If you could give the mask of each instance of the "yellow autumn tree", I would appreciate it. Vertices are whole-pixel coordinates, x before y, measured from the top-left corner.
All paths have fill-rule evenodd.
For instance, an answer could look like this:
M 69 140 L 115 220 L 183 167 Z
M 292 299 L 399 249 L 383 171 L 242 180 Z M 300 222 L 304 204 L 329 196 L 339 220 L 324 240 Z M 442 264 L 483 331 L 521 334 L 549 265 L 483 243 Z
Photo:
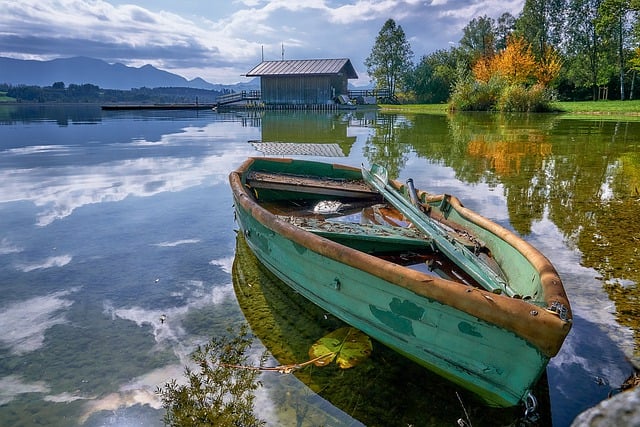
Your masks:
M 488 83 L 491 77 L 496 74 L 494 56 L 490 57 L 482 57 L 474 64 L 472 68 L 472 72 L 476 80 L 484 83 Z
M 510 84 L 539 83 L 546 87 L 558 74 L 562 64 L 557 51 L 550 47 L 546 48 L 542 58 L 536 60 L 529 43 L 521 37 L 511 37 L 508 41 L 506 48 L 496 55 L 479 59 L 473 66 L 472 71 L 476 80 L 486 83 L 493 76 L 498 75 L 502 77 Z
M 511 84 L 522 84 L 528 82 L 535 75 L 537 64 L 534 56 L 531 50 L 530 44 L 520 37 L 511 37 L 508 41 L 506 48 L 500 54 L 496 56 L 496 63 L 495 68 L 498 74 L 502 76 Z
M 538 63 L 538 66 L 535 72 L 535 76 L 537 79 L 538 83 L 546 87 L 558 76 L 562 65 L 562 61 L 557 51 L 552 46 L 546 46 L 544 49 L 543 54 Z

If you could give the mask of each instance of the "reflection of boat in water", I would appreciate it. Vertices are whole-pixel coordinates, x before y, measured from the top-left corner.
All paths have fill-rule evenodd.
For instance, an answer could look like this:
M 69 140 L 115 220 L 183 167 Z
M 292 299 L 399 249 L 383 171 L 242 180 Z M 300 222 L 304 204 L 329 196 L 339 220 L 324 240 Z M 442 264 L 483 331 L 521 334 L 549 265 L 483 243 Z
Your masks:
M 312 302 L 393 349 L 478 395 L 492 405 L 510 406 L 533 401 L 530 390 L 544 372 L 549 359 L 556 354 L 571 326 L 571 313 L 562 284 L 554 268 L 542 254 L 509 231 L 465 208 L 453 196 L 432 196 L 422 192 L 409 192 L 398 182 L 388 180 L 382 167 L 370 171 L 323 163 L 288 159 L 251 158 L 229 177 L 235 201 L 236 218 L 253 252 L 268 269 Z M 361 215 L 362 209 L 379 207 L 383 196 L 388 210 L 396 210 L 407 219 L 403 227 L 387 221 L 371 224 Z
M 369 359 L 355 368 L 342 370 L 334 364 L 319 368 L 311 365 L 294 372 L 295 376 L 309 388 L 340 410 L 366 425 L 392 426 L 423 425 L 454 425 L 457 418 L 465 418 L 464 411 L 469 412 L 473 426 L 508 425 L 523 414 L 516 409 L 499 409 L 486 407 L 469 394 L 381 344 L 374 342 L 374 350 Z M 248 246 L 242 233 L 238 233 L 232 272 L 234 288 L 238 302 L 253 332 L 280 365 L 300 364 L 309 360 L 308 350 L 314 342 L 328 333 L 343 326 L 341 321 L 307 300 L 276 277 L 259 262 Z M 539 413 L 543 417 L 549 418 L 548 404 L 545 400 Z M 300 425 L 341 425 L 337 422 L 324 424 L 310 420 Z M 538 397 L 548 397 L 543 391 L 536 389 Z M 299 409 L 300 401 L 288 404 Z M 303 400 L 305 404 L 313 404 L 309 398 Z M 546 381 L 541 381 L 540 386 L 546 386 Z

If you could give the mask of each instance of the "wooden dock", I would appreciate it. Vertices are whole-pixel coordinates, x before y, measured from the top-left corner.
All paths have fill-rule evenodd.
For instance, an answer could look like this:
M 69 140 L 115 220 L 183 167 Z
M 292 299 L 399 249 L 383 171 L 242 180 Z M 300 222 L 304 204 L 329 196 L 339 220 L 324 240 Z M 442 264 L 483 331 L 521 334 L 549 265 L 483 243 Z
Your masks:
M 106 104 L 101 106 L 101 110 L 208 110 L 212 110 L 217 104 Z

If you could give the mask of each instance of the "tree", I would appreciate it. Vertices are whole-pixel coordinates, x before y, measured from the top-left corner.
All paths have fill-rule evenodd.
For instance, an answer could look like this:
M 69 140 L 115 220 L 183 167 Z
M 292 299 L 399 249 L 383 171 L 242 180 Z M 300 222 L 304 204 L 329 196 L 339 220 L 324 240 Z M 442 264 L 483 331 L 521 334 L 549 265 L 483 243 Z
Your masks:
M 516 20 L 514 16 L 507 12 L 501 15 L 498 19 L 495 28 L 495 35 L 496 39 L 495 41 L 497 50 L 502 50 L 506 48 L 508 39 L 513 32 L 515 28 L 515 24 Z
M 412 65 L 413 52 L 401 26 L 397 25 L 393 19 L 388 19 L 380 30 L 370 54 L 365 61 L 365 65 L 369 75 L 375 82 L 376 88 L 388 90 L 391 97 L 394 98 L 399 85 L 403 84 L 407 74 L 411 71 Z
M 559 75 L 563 63 L 557 50 L 550 46 L 546 46 L 541 56 L 538 61 L 538 65 L 534 71 L 534 75 L 538 83 L 547 88 Z
M 456 80 L 450 103 L 450 108 L 456 110 L 491 110 L 529 112 L 549 111 L 551 95 L 547 87 L 557 76 L 561 66 L 560 58 L 556 51 L 549 46 L 540 59 L 536 59 L 532 51 L 531 45 L 522 37 L 510 36 L 506 49 L 494 55 L 480 58 L 472 68 L 472 76 L 462 75 Z
M 474 65 L 473 70 L 474 77 L 479 81 L 486 83 L 494 76 L 498 75 L 505 79 L 509 84 L 518 84 L 533 83 L 537 72 L 541 65 L 536 60 L 532 52 L 530 44 L 520 37 L 511 37 L 505 50 L 494 56 L 482 58 Z
M 445 50 L 438 50 L 428 55 L 423 56 L 413 71 L 410 82 L 410 86 L 414 93 L 418 103 L 440 103 L 448 100 L 456 74 L 456 68 L 458 63 L 461 59 L 462 55 L 459 48 L 453 48 L 447 51 Z
M 475 18 L 466 25 L 463 29 L 463 35 L 460 41 L 460 46 L 468 52 L 473 61 L 482 56 L 488 57 L 494 54 L 496 47 L 496 43 L 495 21 L 487 15 Z
M 596 27 L 602 36 L 613 41 L 616 47 L 618 62 L 617 60 L 620 82 L 620 99 L 625 100 L 625 91 L 624 82 L 626 61 L 625 60 L 625 50 L 630 33 L 629 19 L 631 14 L 631 0 L 602 0 L 598 10 L 599 15 L 597 20 Z
M 570 0 L 566 20 L 566 34 L 567 42 L 564 50 L 567 61 L 566 74 L 567 79 L 577 87 L 592 87 L 592 100 L 598 100 L 598 87 L 607 83 L 609 78 L 608 68 L 611 61 L 608 57 L 602 37 L 596 30 L 596 21 L 601 0 Z
M 536 57 L 540 57 L 548 45 L 558 48 L 563 40 L 564 30 L 564 19 L 567 0 L 526 0 L 522 12 L 516 21 L 515 26 L 515 31 L 517 35 L 522 37 L 531 44 L 532 50 Z

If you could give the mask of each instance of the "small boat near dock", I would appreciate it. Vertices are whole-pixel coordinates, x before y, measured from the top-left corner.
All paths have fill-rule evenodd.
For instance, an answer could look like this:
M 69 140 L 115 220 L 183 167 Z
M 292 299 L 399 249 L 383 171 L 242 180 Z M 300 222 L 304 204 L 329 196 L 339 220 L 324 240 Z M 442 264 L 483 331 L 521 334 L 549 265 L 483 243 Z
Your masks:
M 561 281 L 554 267 L 543 254 L 513 233 L 463 206 L 455 196 L 434 195 L 388 178 L 385 168 L 375 165 L 368 169 L 302 160 L 257 157 L 246 160 L 229 178 L 234 198 L 236 220 L 248 246 L 265 267 L 302 296 L 343 321 L 419 364 L 476 394 L 492 406 L 509 407 L 523 403 L 528 409 L 535 401 L 530 392 L 544 373 L 550 358 L 557 354 L 572 325 L 571 309 Z

